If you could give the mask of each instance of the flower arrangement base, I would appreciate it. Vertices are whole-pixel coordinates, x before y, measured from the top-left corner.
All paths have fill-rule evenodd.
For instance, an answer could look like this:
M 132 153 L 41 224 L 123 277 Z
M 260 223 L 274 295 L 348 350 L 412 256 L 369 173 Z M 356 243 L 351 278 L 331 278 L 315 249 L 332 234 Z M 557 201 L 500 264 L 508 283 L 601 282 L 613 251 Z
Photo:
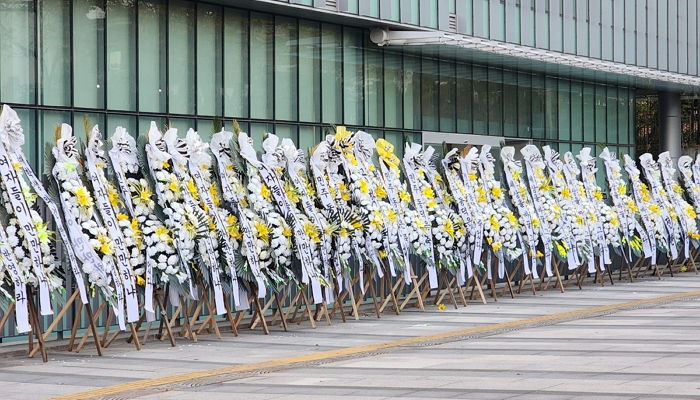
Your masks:
M 304 314 L 314 329 L 317 327 L 316 323 L 319 310 L 319 306 L 323 309 L 325 309 L 325 314 L 330 325 L 330 319 L 327 308 L 324 302 L 316 306 L 316 315 L 313 315 L 311 309 L 311 303 L 307 294 L 308 286 L 304 284 L 298 287 L 297 291 L 290 304 L 284 317 L 284 319 L 293 308 L 294 310 L 291 319 L 286 320 L 292 323 L 297 322 L 299 325 L 304 319 Z M 299 318 L 297 321 L 297 313 L 299 313 Z M 303 306 L 304 310 L 300 312 Z
M 483 304 L 487 304 L 487 303 L 479 277 L 477 271 L 475 270 L 472 276 L 467 281 L 465 285 L 465 289 L 471 286 L 470 296 L 469 294 L 469 300 L 475 299 L 474 294 L 475 296 L 475 289 Z
M 426 281 L 429 275 L 428 271 L 426 269 L 419 279 L 414 275 L 411 276 L 412 284 L 412 289 L 406 296 L 402 303 L 401 302 L 400 310 L 403 310 L 414 296 L 415 294 L 416 300 L 415 307 L 419 308 L 420 311 L 425 311 L 424 305 L 424 301 L 430 289 L 428 285 L 425 285 Z M 427 286 L 427 292 L 423 287 L 424 285 Z
M 59 312 L 55 315 L 51 324 L 43 331 L 43 340 L 45 341 L 55 329 L 62 320 L 63 316 L 70 310 L 72 306 L 79 298 L 80 291 L 76 288 L 64 304 Z M 78 302 L 76 311 L 73 317 L 80 320 L 82 306 L 86 308 L 88 319 L 89 329 L 96 338 L 97 334 L 97 328 L 92 317 L 92 306 L 88 303 L 83 305 L 81 302 Z M 98 356 L 102 356 L 102 348 L 98 340 L 94 342 Z M 29 358 L 33 357 L 40 349 L 40 347 L 35 347 L 29 351 Z M 0 329 L 1 331 L 6 320 L 4 318 L 0 323 Z M 14 308 L 14 303 L 12 303 L 10 307 Z
M 276 306 L 271 316 L 271 320 L 268 324 L 268 326 L 274 326 L 279 315 L 280 319 L 280 324 L 285 332 L 287 332 L 287 322 L 282 307 L 280 297 L 284 298 L 288 292 L 288 285 L 280 285 L 273 291 L 273 295 L 265 304 L 262 308 L 261 313 L 264 316 L 274 303 Z M 255 317 L 251 320 L 250 329 L 255 329 L 262 319 Z M 278 295 L 281 291 L 282 296 Z
M 178 305 L 172 314 L 168 322 L 169 327 L 176 327 L 179 322 L 180 318 L 184 319 L 184 323 L 181 324 L 180 329 L 179 336 L 190 339 L 194 342 L 197 342 L 197 337 L 193 329 L 192 331 L 189 317 L 191 313 L 193 304 L 186 296 L 180 296 L 179 298 Z M 163 333 L 162 328 L 159 328 L 160 341 L 164 340 L 164 335 L 172 336 L 173 332 L 167 333 L 169 332 Z
M 164 304 L 164 299 L 168 297 L 167 291 L 157 290 L 154 293 L 155 307 L 154 312 L 158 313 L 160 317 L 158 323 L 159 327 L 156 336 L 159 341 L 163 341 L 166 334 L 169 339 L 171 347 L 176 347 L 176 342 L 174 336 L 172 333 L 172 326 L 168 317 L 166 308 Z M 146 325 L 145 332 L 140 344 L 145 344 L 149 336 L 150 330 L 156 321 L 149 321 Z M 137 325 L 137 333 L 140 328 L 141 324 L 146 317 L 146 313 L 144 311 Z M 162 332 L 165 327 L 166 333 Z
M 110 327 L 112 321 L 115 316 L 114 313 L 113 308 L 109 307 L 108 317 L 104 327 L 102 344 L 102 348 L 107 348 L 121 335 L 122 331 L 118 329 L 114 332 L 113 332 L 111 337 L 108 336 L 111 330 Z M 137 351 L 141 351 L 141 344 L 138 335 L 135 322 L 130 322 L 126 324 L 128 326 L 130 334 L 129 338 L 126 339 L 127 343 L 133 343 L 133 344 Z
M 533 295 L 536 295 L 536 291 L 534 279 L 531 273 L 525 273 L 524 267 L 523 260 L 519 259 L 516 265 L 511 274 L 506 273 L 507 281 L 511 282 L 518 278 L 518 286 L 517 293 L 520 294 L 526 283 L 530 283 L 530 289 Z
M 543 273 L 538 289 L 539 291 L 547 290 L 552 280 L 556 279 L 555 287 L 559 287 L 561 293 L 564 293 L 564 287 L 563 283 L 561 279 L 561 275 L 560 268 L 564 265 L 557 259 L 553 257 L 552 264 L 552 270 L 554 274 L 552 276 L 546 277 Z
M 153 334 L 158 338 L 159 341 L 163 341 L 166 334 L 168 337 L 172 348 L 176 346 L 174 335 L 172 335 L 172 325 L 168 317 L 166 308 L 165 308 L 163 299 L 168 297 L 167 291 L 160 290 L 156 290 L 153 295 L 154 302 L 155 306 L 154 313 L 158 313 L 160 317 L 158 324 L 159 326 L 157 334 Z M 145 331 L 140 343 L 142 345 L 146 343 L 149 337 L 151 329 L 156 322 L 157 321 L 147 321 Z M 136 335 L 140 330 L 142 325 L 147 318 L 146 310 L 144 310 L 136 324 L 135 329 Z M 131 343 L 134 339 L 134 334 L 127 339 L 127 343 Z M 163 331 L 164 327 L 166 331 L 165 335 Z
M 34 349 L 33 337 L 36 335 L 38 344 L 38 348 L 44 363 L 48 362 L 47 352 L 40 322 L 33 298 L 31 287 L 27 285 L 28 309 L 31 327 L 29 334 L 29 353 L 31 354 Z
M 206 285 L 202 291 L 202 295 L 196 307 L 193 315 L 190 319 L 192 324 L 191 329 L 195 329 L 195 325 L 199 319 L 202 310 L 205 305 L 208 313 L 206 317 L 199 327 L 195 330 L 195 334 L 200 335 L 206 328 L 209 333 L 214 333 L 219 339 L 223 338 L 218 326 L 216 310 L 209 297 L 210 288 Z
M 449 294 L 453 305 L 454 305 L 455 309 L 458 309 L 457 301 L 454 295 L 455 290 L 454 283 L 457 278 L 448 276 L 448 272 L 445 268 L 441 268 L 439 275 L 439 285 L 436 291 L 434 299 L 434 305 L 442 304 L 441 303 L 445 296 Z M 462 299 L 464 303 L 464 306 L 467 306 L 466 300 L 462 293 Z
M 280 299 L 282 296 L 276 290 L 273 294 L 275 302 L 277 307 L 275 311 L 272 316 L 271 325 L 275 324 L 277 316 L 281 317 L 280 318 L 280 324 L 285 332 L 289 331 L 288 330 L 287 322 L 284 316 L 284 312 L 282 307 L 282 303 Z
M 341 319 L 343 323 L 347 322 L 346 320 L 346 316 L 343 307 L 343 305 L 340 299 L 341 297 L 339 293 L 338 285 L 334 285 L 333 287 L 334 295 L 335 299 L 336 299 L 330 312 L 330 318 L 332 319 L 334 318 L 338 303 L 340 303 L 341 310 L 340 315 Z
M 388 295 L 384 299 L 380 307 L 380 312 L 384 313 L 384 310 L 388 305 L 391 300 L 395 312 L 398 316 L 400 313 L 400 309 L 397 298 L 396 293 L 401 293 L 405 285 L 405 281 L 403 276 L 401 276 L 396 278 L 394 283 L 387 285 Z M 382 280 L 388 279 L 386 274 Z
M 79 353 L 90 335 L 92 334 L 93 338 L 96 343 L 95 346 L 99 346 L 102 350 L 102 346 L 97 331 L 86 330 L 76 345 L 77 335 L 77 331 L 80 324 L 80 320 L 79 316 L 83 306 L 82 303 L 78 303 L 74 321 L 71 331 L 71 335 L 67 347 L 67 351 L 71 352 L 72 351 Z M 88 316 L 90 324 L 95 324 L 106 304 L 103 301 L 92 314 Z
M 645 270 L 645 269 L 648 271 L 652 269 L 651 260 L 647 266 L 646 259 L 642 257 L 639 257 L 631 267 L 634 272 L 633 276 L 635 279 L 639 277 Z
M 377 293 L 374 281 L 374 277 L 376 274 L 376 267 L 367 265 L 364 269 L 363 285 L 360 287 L 360 291 L 355 296 L 355 307 L 358 308 L 369 292 L 377 318 L 381 318 L 381 313 L 379 308 L 379 304 L 377 300 Z M 360 274 L 357 274 L 353 281 L 353 285 L 358 282 L 360 278 Z
M 331 318 L 334 318 L 336 310 L 340 309 L 340 315 L 344 323 L 345 321 L 345 311 L 344 306 L 345 300 L 348 296 L 351 307 L 351 311 L 349 315 L 353 316 L 355 320 L 359 320 L 359 313 L 356 305 L 353 287 L 356 281 L 351 280 L 347 273 L 344 277 L 345 282 L 353 282 L 349 285 L 349 289 L 346 290 L 341 293 L 340 294 L 338 286 L 335 287 L 336 301 L 335 301 L 331 311 Z
M 695 261 L 700 253 L 700 248 L 696 248 L 698 249 L 692 249 L 690 252 L 690 256 L 686 261 L 685 265 L 683 265 L 687 268 L 692 268 L 696 275 L 699 275 L 698 270 Z

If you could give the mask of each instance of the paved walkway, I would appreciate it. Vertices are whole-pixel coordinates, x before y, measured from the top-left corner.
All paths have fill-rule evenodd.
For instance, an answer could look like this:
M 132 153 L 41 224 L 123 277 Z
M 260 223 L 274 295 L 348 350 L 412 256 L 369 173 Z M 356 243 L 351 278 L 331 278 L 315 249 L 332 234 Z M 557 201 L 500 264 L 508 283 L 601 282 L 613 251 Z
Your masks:
M 306 399 L 486 399 L 699 399 L 700 391 L 700 276 L 687 273 L 658 280 L 649 279 L 603 287 L 587 285 L 581 290 L 570 288 L 563 294 L 553 290 L 535 295 L 527 294 L 485 305 L 471 303 L 467 308 L 439 310 L 431 306 L 424 312 L 407 310 L 399 316 L 386 314 L 379 320 L 368 314 L 359 321 L 321 325 L 316 329 L 294 326 L 288 334 L 275 329 L 270 336 L 244 331 L 240 337 L 225 336 L 222 340 L 203 335 L 196 345 L 180 338 L 175 349 L 164 343 L 149 341 L 139 353 L 123 343 L 108 348 L 104 357 L 95 357 L 88 346 L 79 355 L 53 350 L 48 364 L 20 357 L 0 357 L 0 385 L 4 399 L 37 399 L 96 390 L 90 395 L 113 399 Z M 64 398 L 88 398 L 81 395 Z

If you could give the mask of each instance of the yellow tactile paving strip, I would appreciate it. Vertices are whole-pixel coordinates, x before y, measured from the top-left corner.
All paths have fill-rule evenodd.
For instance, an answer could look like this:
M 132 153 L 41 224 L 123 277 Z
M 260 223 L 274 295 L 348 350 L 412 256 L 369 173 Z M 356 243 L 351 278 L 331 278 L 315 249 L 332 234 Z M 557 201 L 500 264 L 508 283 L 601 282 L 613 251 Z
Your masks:
M 229 374 L 250 372 L 263 369 L 295 366 L 294 365 L 340 357 L 358 355 L 396 347 L 483 333 L 547 322 L 577 318 L 634 307 L 700 296 L 700 291 L 691 291 L 666 296 L 637 300 L 602 306 L 591 307 L 577 310 L 534 317 L 512 321 L 485 325 L 466 329 L 409 338 L 367 345 L 304 354 L 259 362 L 178 374 L 169 376 L 141 380 L 52 398 L 54 400 L 74 400 L 117 395 L 123 393 L 193 380 Z

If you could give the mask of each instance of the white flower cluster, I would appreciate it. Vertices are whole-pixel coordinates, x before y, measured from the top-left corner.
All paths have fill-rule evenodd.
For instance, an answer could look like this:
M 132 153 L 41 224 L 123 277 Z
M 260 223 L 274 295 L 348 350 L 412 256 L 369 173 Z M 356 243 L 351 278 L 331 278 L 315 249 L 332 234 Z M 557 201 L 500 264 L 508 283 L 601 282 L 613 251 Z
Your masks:
M 52 170 L 58 184 L 59 194 L 62 200 L 64 215 L 68 218 L 73 218 L 81 229 L 83 237 L 103 260 L 103 265 L 109 265 L 106 261 L 112 257 L 114 250 L 112 240 L 109 236 L 106 229 L 98 224 L 95 219 L 94 200 L 89 190 L 83 183 L 80 177 L 77 157 L 77 152 L 67 153 L 64 148 L 74 149 L 75 138 L 69 130 L 69 126 L 64 124 L 62 138 L 58 140 L 54 150 L 56 162 Z M 110 270 L 105 274 L 101 273 L 92 263 L 82 262 L 82 270 L 87 276 L 90 283 L 102 289 L 104 293 L 111 293 L 110 285 L 111 281 Z
M 656 242 L 657 249 L 662 252 L 668 252 L 670 249 L 661 209 L 652 196 L 647 185 L 640 180 L 641 173 L 636 166 L 634 161 L 626 154 L 624 158 L 625 167 L 635 196 L 634 206 L 639 213 L 640 217 L 645 226 L 653 228 L 653 238 Z M 674 240 L 679 240 L 680 236 L 678 234 Z
M 21 165 L 13 153 L 8 153 L 12 167 L 17 172 L 22 190 L 22 194 L 29 208 L 33 225 L 39 240 L 43 269 L 51 291 L 60 288 L 63 282 L 56 270 L 58 263 L 53 254 L 53 238 L 54 232 L 48 230 L 48 224 L 44 222 L 41 216 L 36 210 L 35 204 L 38 196 L 32 192 L 31 188 L 24 178 Z M 15 216 L 14 210 L 11 204 L 7 189 L 3 185 L 2 198 L 5 210 L 10 220 L 6 221 L 5 231 L 9 244 L 13 251 L 19 267 L 26 282 L 34 286 L 38 285 L 38 279 L 34 272 L 27 239 L 24 232 Z
M 274 264 L 279 272 L 284 272 L 291 267 L 293 243 L 292 238 L 293 234 L 292 229 L 281 214 L 277 212 L 273 202 L 272 194 L 270 190 L 262 181 L 259 171 L 248 163 L 248 198 L 252 208 L 256 214 L 263 217 L 252 219 L 254 235 L 261 242 L 262 248 L 269 247 L 271 253 L 269 258 L 273 260 Z M 265 246 L 265 241 L 269 241 L 269 246 Z M 267 256 L 267 254 L 261 254 L 261 256 Z
M 113 151 L 119 151 L 119 156 L 111 160 L 120 164 L 114 168 L 120 168 L 126 179 L 127 192 L 121 194 L 126 198 L 130 199 L 132 214 L 132 230 L 140 229 L 138 247 L 142 255 L 151 259 L 155 266 L 153 281 L 164 285 L 172 281 L 182 284 L 187 280 L 187 273 L 183 269 L 171 232 L 155 214 L 156 204 L 154 197 L 155 193 L 141 168 L 136 155 L 137 149 L 134 140 L 125 129 L 118 127 L 111 139 L 114 145 Z M 142 275 L 143 265 L 134 265 L 134 272 L 138 275 Z M 125 220 L 119 224 L 127 224 Z
M 486 239 L 494 253 L 503 252 L 508 260 L 513 260 L 522 254 L 522 250 L 518 245 L 518 233 L 520 229 L 518 219 L 515 215 L 505 204 L 504 194 L 499 181 L 488 179 L 484 183 L 483 178 L 481 184 L 486 187 L 490 195 L 490 201 L 485 204 L 483 217 L 485 218 L 485 233 Z
M 155 184 L 155 193 L 157 200 L 165 215 L 164 226 L 153 224 L 144 228 L 147 242 L 163 242 L 161 248 L 164 252 L 165 269 L 160 261 L 164 259 L 159 254 L 157 260 L 159 264 L 158 269 L 168 274 L 177 276 L 179 282 L 183 282 L 186 276 L 186 271 L 178 272 L 183 268 L 189 268 L 195 256 L 195 239 L 197 235 L 197 227 L 199 223 L 195 212 L 190 206 L 185 204 L 179 179 L 173 171 L 171 157 L 165 150 L 165 144 L 157 127 L 152 123 L 149 135 L 149 142 L 146 146 L 147 161 L 151 169 Z M 182 259 L 174 258 L 168 252 L 167 245 L 172 245 L 179 250 L 179 255 Z M 146 192 L 143 197 L 150 197 Z M 142 186 L 139 189 L 149 189 Z M 180 267 L 179 262 L 185 264 Z M 166 279 L 161 277 L 161 281 Z

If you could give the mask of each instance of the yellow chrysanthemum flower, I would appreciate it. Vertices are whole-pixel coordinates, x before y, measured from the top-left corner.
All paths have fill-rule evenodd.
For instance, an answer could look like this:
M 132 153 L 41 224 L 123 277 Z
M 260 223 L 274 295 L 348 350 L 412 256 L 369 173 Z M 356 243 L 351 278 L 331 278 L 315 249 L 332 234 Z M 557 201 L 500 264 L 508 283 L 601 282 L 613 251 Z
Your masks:
M 76 189 L 75 193 L 78 205 L 82 207 L 88 208 L 93 206 L 93 200 L 89 192 L 86 187 L 82 185 Z
M 360 179 L 358 182 L 358 187 L 359 191 L 363 194 L 368 194 L 369 192 L 369 187 L 368 182 L 364 179 Z
M 410 203 L 411 199 L 411 197 L 409 193 L 405 190 L 401 190 L 399 193 L 399 197 L 401 201 L 406 203 Z
M 108 201 L 114 207 L 119 207 L 122 203 L 118 192 L 114 186 L 108 183 L 106 185 Z
M 435 194 L 433 190 L 430 186 L 424 186 L 421 192 L 425 197 L 427 199 L 433 199 L 435 196 Z
M 385 189 L 381 186 L 377 186 L 375 189 L 375 196 L 380 199 L 383 199 L 387 197 L 387 193 Z
M 493 230 L 497 231 L 500 230 L 500 225 L 496 216 L 492 216 L 489 218 L 489 222 Z
M 396 213 L 393 209 L 389 209 L 386 215 L 387 216 L 387 220 L 391 222 L 392 223 L 396 223 L 397 221 L 397 217 Z
M 111 240 L 108 236 L 100 235 L 97 238 L 99 244 L 97 248 L 102 254 L 107 255 L 111 255 L 113 251 L 112 246 L 112 242 Z
M 129 218 L 129 216 L 123 213 L 117 213 L 117 215 L 116 216 L 119 221 L 128 220 Z
M 264 241 L 268 241 L 270 231 L 268 226 L 264 223 L 259 221 L 254 221 L 254 229 L 257 237 L 262 240 Z
M 264 184 L 262 184 L 261 186 L 260 193 L 261 191 L 260 195 L 266 200 L 271 200 L 272 195 L 270 189 Z
M 454 238 L 455 232 L 455 230 L 453 222 L 450 220 L 448 219 L 444 221 L 443 227 L 444 231 L 451 237 Z
M 344 201 L 349 201 L 350 199 L 350 194 L 347 187 L 345 183 L 341 183 L 339 184 L 338 185 L 338 190 L 340 191 L 341 199 Z
M 496 186 L 491 189 L 491 196 L 493 196 L 495 198 L 501 198 L 502 194 L 502 190 L 500 187 Z
M 304 230 L 307 236 L 315 243 L 319 243 L 320 241 L 320 237 L 319 232 L 315 225 L 309 222 L 308 222 L 304 224 Z
M 561 192 L 561 196 L 565 199 L 571 199 L 571 193 L 568 187 L 564 187 Z

